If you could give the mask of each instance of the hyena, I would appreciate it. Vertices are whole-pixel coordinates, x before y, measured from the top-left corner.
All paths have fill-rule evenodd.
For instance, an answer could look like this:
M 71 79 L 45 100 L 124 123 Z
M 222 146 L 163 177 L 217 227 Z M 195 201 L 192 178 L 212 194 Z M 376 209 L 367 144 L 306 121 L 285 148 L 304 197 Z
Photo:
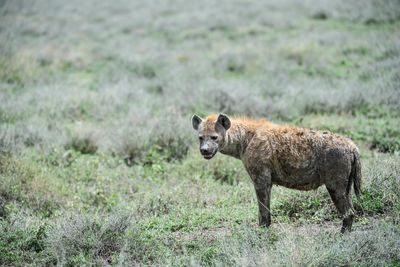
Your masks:
M 350 231 L 355 214 L 351 197 L 351 188 L 353 183 L 356 195 L 360 195 L 361 173 L 360 159 L 357 146 L 350 140 L 342 136 L 326 131 L 318 131 L 285 125 L 278 125 L 263 119 L 254 119 L 239 117 L 230 118 L 224 114 L 210 115 L 205 120 L 194 114 L 192 118 L 192 126 L 198 133 L 201 155 L 206 159 L 211 159 L 218 151 L 241 160 L 254 185 L 258 202 L 259 212 L 259 225 L 268 227 L 271 223 L 270 204 L 271 188 L 273 184 L 300 190 L 312 190 L 325 185 L 340 215 L 343 219 L 341 232 Z

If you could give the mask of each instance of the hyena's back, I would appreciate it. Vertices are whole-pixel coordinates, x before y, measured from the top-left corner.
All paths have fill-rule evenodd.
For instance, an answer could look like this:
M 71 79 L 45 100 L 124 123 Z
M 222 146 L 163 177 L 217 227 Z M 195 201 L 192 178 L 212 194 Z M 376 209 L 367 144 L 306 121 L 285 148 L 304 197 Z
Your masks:
M 314 189 L 323 184 L 327 185 L 346 184 L 350 176 L 355 159 L 358 155 L 357 148 L 351 140 L 333 133 L 286 126 L 276 126 L 257 129 L 247 148 L 244 162 L 246 167 L 254 172 L 263 171 L 263 167 L 268 167 L 271 173 L 273 183 L 287 187 L 302 190 L 309 190 Z

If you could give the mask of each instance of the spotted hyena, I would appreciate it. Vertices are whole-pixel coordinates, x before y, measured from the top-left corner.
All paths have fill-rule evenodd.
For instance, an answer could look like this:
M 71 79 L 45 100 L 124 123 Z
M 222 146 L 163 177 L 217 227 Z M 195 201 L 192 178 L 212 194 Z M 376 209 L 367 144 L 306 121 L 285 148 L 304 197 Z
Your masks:
M 243 163 L 254 184 L 259 206 L 259 225 L 264 226 L 269 226 L 271 222 L 270 207 L 271 186 L 274 184 L 300 190 L 312 190 L 325 185 L 343 221 L 341 231 L 351 230 L 354 215 L 354 211 L 351 196 L 351 187 L 354 183 L 355 194 L 360 195 L 361 169 L 359 155 L 356 145 L 350 140 L 342 136 L 326 131 L 316 131 L 308 129 L 274 124 L 263 119 L 254 119 L 239 117 L 230 118 L 225 114 L 211 115 L 204 120 L 195 114 L 192 118 L 193 128 L 198 131 L 198 136 L 200 143 L 200 152 L 205 159 L 210 159 L 218 152 L 240 159 Z

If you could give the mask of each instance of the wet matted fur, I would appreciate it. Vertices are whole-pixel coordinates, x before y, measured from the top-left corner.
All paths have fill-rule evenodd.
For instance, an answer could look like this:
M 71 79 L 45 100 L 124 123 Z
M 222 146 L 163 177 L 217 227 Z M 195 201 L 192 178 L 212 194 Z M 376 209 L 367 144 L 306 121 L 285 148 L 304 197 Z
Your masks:
M 351 188 L 353 183 L 356 195 L 360 195 L 361 175 L 360 157 L 357 146 L 349 139 L 328 131 L 318 131 L 285 125 L 274 124 L 264 119 L 254 119 L 243 117 L 236 117 L 230 118 L 226 114 L 211 115 L 204 119 L 196 115 L 192 117 L 193 128 L 198 131 L 200 144 L 200 151 L 204 158 L 210 159 L 218 152 L 240 159 L 243 163 L 254 184 L 259 206 L 259 225 L 268 227 L 271 223 L 270 206 L 271 187 L 274 184 L 300 190 L 312 190 L 325 185 L 343 221 L 341 231 L 351 230 L 354 214 L 354 210 L 351 198 Z

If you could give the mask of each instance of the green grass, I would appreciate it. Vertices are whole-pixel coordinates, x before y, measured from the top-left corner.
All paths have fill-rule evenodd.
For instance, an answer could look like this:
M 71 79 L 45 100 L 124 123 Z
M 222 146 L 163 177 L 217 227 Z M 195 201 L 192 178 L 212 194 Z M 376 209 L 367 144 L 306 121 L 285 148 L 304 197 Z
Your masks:
M 172 264 L 188 264 L 189 258 L 202 264 L 209 264 L 227 260 L 234 261 L 239 260 L 221 252 L 236 244 L 238 251 L 244 249 L 240 244 L 234 243 L 240 231 L 260 231 L 245 237 L 246 242 L 265 242 L 257 239 L 274 238 L 270 242 L 299 242 L 295 236 L 296 228 L 306 230 L 305 236 L 318 246 L 318 242 L 348 242 L 345 236 L 337 237 L 340 221 L 325 189 L 309 192 L 300 192 L 279 187 L 273 188 L 272 208 L 273 224 L 267 236 L 256 226 L 257 208 L 252 186 L 241 167 L 239 161 L 218 157 L 214 162 L 204 163 L 196 151 L 192 151 L 182 162 L 164 163 L 162 167 L 155 164 L 128 168 L 123 161 L 110 155 L 78 153 L 70 156 L 72 162 L 65 164 L 57 159 L 48 160 L 49 156 L 44 157 L 33 152 L 19 160 L 2 160 L 2 196 L 4 196 L 3 227 L 4 251 L 8 253 L 4 263 L 35 262 L 30 257 L 38 257 L 50 264 L 58 261 L 68 265 L 119 263 L 123 260 L 128 262 L 157 263 L 167 255 Z M 397 221 L 400 211 L 399 185 L 396 179 L 400 158 L 363 151 L 363 192 L 360 200 L 354 199 L 356 208 L 360 216 L 355 223 L 355 232 L 360 234 L 364 231 L 387 231 L 377 223 L 384 220 L 389 226 Z M 14 218 L 23 216 L 21 210 L 28 209 L 35 220 L 42 221 L 40 235 L 35 225 L 30 226 L 29 219 L 25 218 L 16 225 Z M 27 245 L 30 252 L 27 257 L 14 257 L 6 251 L 17 249 L 25 250 Z M 326 237 L 311 235 L 309 228 L 316 228 L 329 233 Z M 228 167 L 237 171 L 228 173 L 221 180 L 216 171 Z M 293 227 L 293 232 L 286 230 L 285 237 L 275 233 L 285 229 L 286 225 Z M 282 249 L 271 246 L 267 253 L 283 253 Z M 51 178 L 52 184 L 37 183 Z M 42 244 L 39 250 L 31 244 L 36 242 Z M 372 263 L 368 260 L 358 259 L 353 262 Z M 333 253 L 344 256 L 338 248 Z M 107 230 L 107 227 L 116 227 L 121 230 Z M 28 224 L 21 231 L 19 224 Z M 396 259 L 379 258 L 385 262 Z M 109 241 L 106 231 L 112 231 Z M 311 258 L 320 262 L 320 258 Z M 264 250 L 269 247 L 258 247 Z
M 285 2 L 269 1 L 186 1 L 178 3 L 167 1 L 137 3 L 125 0 L 112 3 L 90 1 L 78 4 L 42 0 L 33 2 L 6 1 L 0 7 L 0 266 L 137 266 L 398 266 L 400 262 L 400 194 L 400 124 L 399 29 L 400 7 L 396 0 L 376 1 Z M 191 130 L 190 117 L 194 112 L 203 117 L 213 112 L 268 118 L 276 122 L 336 132 L 351 138 L 360 148 L 362 167 L 362 195 L 353 199 L 357 215 L 352 233 L 339 234 L 341 222 L 325 188 L 304 192 L 274 186 L 272 190 L 272 224 L 269 230 L 257 227 L 258 209 L 253 186 L 240 161 L 220 155 L 207 162 L 199 155 L 196 134 Z

